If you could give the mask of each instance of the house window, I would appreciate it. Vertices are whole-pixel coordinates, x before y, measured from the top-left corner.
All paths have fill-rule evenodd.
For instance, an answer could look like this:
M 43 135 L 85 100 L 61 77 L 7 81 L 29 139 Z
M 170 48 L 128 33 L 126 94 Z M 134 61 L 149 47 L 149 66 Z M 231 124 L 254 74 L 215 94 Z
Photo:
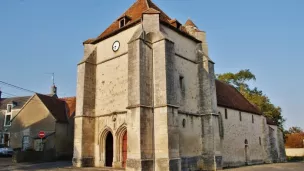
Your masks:
M 11 126 L 11 116 L 13 115 L 9 114 L 6 114 L 5 117 L 4 126 Z
M 185 90 L 184 89 L 184 77 L 182 76 L 179 77 L 179 82 L 181 91 Z
M 10 104 L 7 105 L 7 110 L 5 116 L 4 122 L 4 126 L 11 126 L 12 112 L 12 105 Z
M 12 107 L 11 103 L 10 105 L 9 103 L 7 106 L 7 113 L 11 113 Z
M 225 109 L 225 119 L 228 119 L 228 116 L 227 109 Z
M 241 122 L 242 120 L 242 115 L 240 111 L 239 113 L 239 118 Z
M 125 26 L 126 23 L 125 20 L 126 22 L 125 18 L 123 18 L 119 21 L 120 25 L 120 28 Z
M 252 114 L 252 123 L 254 123 L 254 116 Z

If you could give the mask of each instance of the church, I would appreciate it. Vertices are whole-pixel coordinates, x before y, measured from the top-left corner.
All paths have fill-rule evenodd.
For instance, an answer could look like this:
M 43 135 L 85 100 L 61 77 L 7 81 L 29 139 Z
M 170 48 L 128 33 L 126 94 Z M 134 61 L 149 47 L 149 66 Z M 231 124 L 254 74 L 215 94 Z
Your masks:
M 77 95 L 75 123 L 73 165 L 77 167 L 107 167 L 124 169 L 128 171 L 179 171 L 218 170 L 230 167 L 277 162 L 284 162 L 286 159 L 282 132 L 272 120 L 266 117 L 252 104 L 248 101 L 232 86 L 215 79 L 214 63 L 208 53 L 208 46 L 205 32 L 198 28 L 196 24 L 189 19 L 184 25 L 176 19 L 170 17 L 150 0 L 136 0 L 132 6 L 120 16 L 103 32 L 98 37 L 84 41 L 84 55 L 77 67 Z

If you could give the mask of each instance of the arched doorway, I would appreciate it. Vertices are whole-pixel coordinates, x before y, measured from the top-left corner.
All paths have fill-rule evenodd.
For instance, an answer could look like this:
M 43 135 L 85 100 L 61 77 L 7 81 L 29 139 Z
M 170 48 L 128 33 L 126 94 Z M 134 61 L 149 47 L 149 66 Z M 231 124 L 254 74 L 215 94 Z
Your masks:
M 112 167 L 113 159 L 113 136 L 111 132 L 109 132 L 106 138 L 105 150 L 106 154 L 105 152 L 106 164 L 105 162 L 106 167 Z
M 122 141 L 122 165 L 125 169 L 126 166 L 127 154 L 127 131 L 126 131 L 123 136 Z

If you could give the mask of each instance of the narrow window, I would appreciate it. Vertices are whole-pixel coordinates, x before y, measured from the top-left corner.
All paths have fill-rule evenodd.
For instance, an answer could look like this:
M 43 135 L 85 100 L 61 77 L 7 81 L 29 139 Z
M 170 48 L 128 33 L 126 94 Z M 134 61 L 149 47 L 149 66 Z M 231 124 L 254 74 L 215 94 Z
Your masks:
M 239 113 L 239 118 L 241 122 L 242 120 L 242 115 L 240 111 Z
M 7 106 L 7 113 L 11 113 L 12 107 L 12 105 L 10 104 L 8 105 Z
M 252 123 L 254 123 L 254 116 L 252 114 Z
M 186 120 L 184 119 L 183 118 L 182 125 L 184 129 L 186 125 Z
M 261 137 L 259 137 L 259 144 L 262 145 L 261 142 Z
M 220 112 L 218 113 L 219 117 L 219 129 L 220 137 L 223 138 L 224 138 L 224 133 L 223 122 L 221 113 Z
M 121 19 L 119 23 L 120 23 L 120 28 L 125 26 L 125 18 L 124 18 L 122 19 Z
M 228 116 L 227 109 L 225 109 L 225 119 L 228 119 Z
M 181 91 L 185 90 L 184 89 L 184 77 L 182 76 L 179 77 L 179 82 Z
M 5 120 L 4 123 L 5 121 L 4 126 L 11 126 L 11 116 L 13 115 L 10 114 L 6 114 L 5 116 Z

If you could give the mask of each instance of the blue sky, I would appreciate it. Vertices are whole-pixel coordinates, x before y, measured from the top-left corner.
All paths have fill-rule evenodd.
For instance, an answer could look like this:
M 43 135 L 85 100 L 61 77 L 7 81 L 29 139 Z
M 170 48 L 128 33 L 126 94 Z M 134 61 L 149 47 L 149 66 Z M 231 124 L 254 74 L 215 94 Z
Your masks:
M 206 30 L 209 47 L 209 54 L 216 64 L 216 73 L 231 72 L 236 72 L 242 69 L 249 69 L 257 76 L 257 81 L 251 84 L 263 90 L 271 99 L 273 103 L 282 107 L 283 115 L 287 118 L 286 127 L 297 125 L 304 128 L 304 114 L 302 110 L 304 103 L 303 99 L 304 93 L 301 89 L 304 83 L 303 76 L 304 50 L 304 0 L 256 0 L 252 1 L 236 0 L 154 0 L 154 2 L 172 18 L 176 18 L 183 23 L 190 17 L 201 30 Z M 83 54 L 82 42 L 89 38 L 97 36 L 129 7 L 136 0 L 120 0 L 114 1 L 94 0 L 0 0 L 0 80 L 42 93 L 49 93 L 52 82 L 51 77 L 48 73 L 55 72 L 55 81 L 58 88 L 59 96 L 74 96 L 76 89 L 76 67 Z M 0 85 L 3 92 L 18 95 L 26 95 L 29 93 L 11 88 L 4 85 Z

